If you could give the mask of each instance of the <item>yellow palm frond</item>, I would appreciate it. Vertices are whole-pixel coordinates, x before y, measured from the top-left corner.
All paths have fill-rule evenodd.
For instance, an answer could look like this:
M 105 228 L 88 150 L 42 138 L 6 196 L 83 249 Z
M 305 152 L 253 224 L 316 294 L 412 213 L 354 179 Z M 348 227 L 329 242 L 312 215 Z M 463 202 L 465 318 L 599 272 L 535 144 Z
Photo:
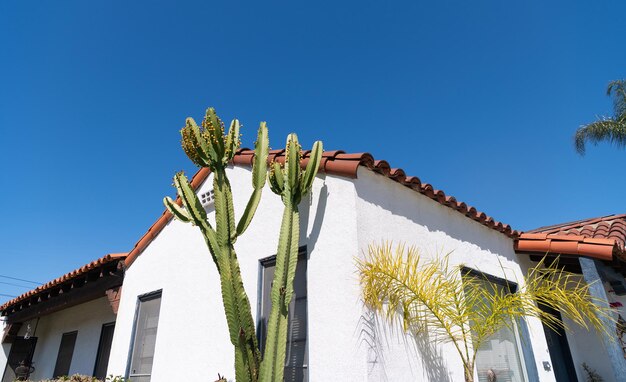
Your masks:
M 422 258 L 415 247 L 406 248 L 401 244 L 393 248 L 392 243 L 370 244 L 366 258 L 357 260 L 363 300 L 368 307 L 392 323 L 400 317 L 404 331 L 415 334 L 426 331 L 438 342 L 453 342 L 464 364 L 466 381 L 471 381 L 477 349 L 491 336 L 504 327 L 510 328 L 525 317 L 536 317 L 542 320 L 547 327 L 554 329 L 563 328 L 568 329 L 563 322 L 556 317 L 543 311 L 538 304 L 544 305 L 558 311 L 577 325 L 609 334 L 610 330 L 602 321 L 616 322 L 607 304 L 591 296 L 589 292 L 589 285 L 578 275 L 567 272 L 558 267 L 558 261 L 547 264 L 544 260 L 529 270 L 520 289 L 514 292 L 494 282 L 485 275 L 457 266 L 450 265 L 450 254 L 442 257 Z

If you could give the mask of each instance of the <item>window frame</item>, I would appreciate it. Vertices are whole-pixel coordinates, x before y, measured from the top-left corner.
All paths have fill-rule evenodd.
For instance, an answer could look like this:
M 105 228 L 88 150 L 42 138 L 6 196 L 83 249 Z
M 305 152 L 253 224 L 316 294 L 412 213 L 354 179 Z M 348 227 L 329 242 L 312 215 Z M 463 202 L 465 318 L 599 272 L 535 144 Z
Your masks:
M 530 349 L 525 349 L 522 343 L 524 341 L 530 341 L 529 335 L 524 318 L 517 319 L 513 318 L 516 322 L 513 326 L 513 332 L 515 339 L 515 346 L 521 367 L 523 382 L 530 382 L 530 372 L 527 360 L 529 354 L 533 357 L 531 358 L 534 363 L 534 358 L 532 351 L 532 344 Z M 500 277 L 471 268 L 467 267 L 461 267 L 461 277 L 476 277 L 501 286 L 505 288 L 511 294 L 517 293 L 518 289 L 518 284 L 507 279 Z M 479 376 L 477 375 L 478 369 L 475 363 L 475 368 L 476 380 L 478 381 Z M 523 331 L 527 338 L 523 340 L 520 330 Z M 475 348 L 475 352 L 479 351 Z
M 137 296 L 137 300 L 133 322 L 133 326 L 132 330 L 127 359 L 127 364 L 125 374 L 125 379 L 129 379 L 130 371 L 132 364 L 132 360 L 136 338 L 137 332 L 137 327 L 141 304 L 143 302 L 145 302 L 160 298 L 162 303 L 162 289 L 153 291 Z M 160 318 L 160 306 L 159 308 L 159 320 Z M 157 325 L 157 334 L 158 332 L 158 323 Z M 150 373 L 150 377 L 153 375 Z

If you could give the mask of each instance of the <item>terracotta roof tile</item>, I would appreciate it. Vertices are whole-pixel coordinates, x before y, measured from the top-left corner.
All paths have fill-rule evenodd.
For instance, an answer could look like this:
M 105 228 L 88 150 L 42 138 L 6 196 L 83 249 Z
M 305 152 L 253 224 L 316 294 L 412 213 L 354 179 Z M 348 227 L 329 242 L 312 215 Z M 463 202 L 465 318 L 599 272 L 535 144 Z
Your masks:
M 516 250 L 523 252 L 548 252 L 592 257 L 604 260 L 612 260 L 614 256 L 626 261 L 625 247 L 626 239 L 626 214 L 611 215 L 542 227 L 522 233 L 516 243 Z
M 7 302 L 0 306 L 0 311 L 3 311 L 12 306 L 31 297 L 45 292 L 61 284 L 81 276 L 98 267 L 117 261 L 124 260 L 128 253 L 116 253 L 114 254 L 108 254 L 105 256 L 95 260 L 75 270 L 39 286 L 38 287 L 23 294 Z
M 444 191 L 435 189 L 431 184 L 421 182 L 420 178 L 413 176 L 407 176 L 404 170 L 400 168 L 392 168 L 386 160 L 375 160 L 370 153 L 346 153 L 340 150 L 325 151 L 322 156 L 319 171 L 328 174 L 352 178 L 357 178 L 358 167 L 362 166 L 376 173 L 380 174 L 432 199 L 437 202 L 456 211 L 473 220 L 512 238 L 516 238 L 519 233 L 512 229 L 510 225 L 499 222 L 477 209 L 457 200 L 453 196 L 446 195 Z M 126 258 L 126 265 L 129 266 L 171 219 L 172 215 L 165 211 L 159 219 L 152 225 L 148 231 L 135 245 Z M 255 152 L 249 149 L 240 149 L 232 160 L 235 165 L 251 166 Z M 194 176 L 191 183 L 195 189 L 209 176 L 209 169 L 202 168 Z M 268 162 L 275 161 L 284 164 L 285 156 L 285 149 L 270 150 L 268 157 Z M 311 151 L 303 151 L 303 158 L 301 165 L 306 166 Z
M 535 252 L 543 254 L 562 254 L 592 257 L 602 260 L 611 261 L 616 251 L 615 243 L 611 241 L 603 243 L 601 242 L 591 243 L 585 242 L 584 237 L 581 241 L 578 236 L 560 235 L 552 235 L 543 239 L 537 235 L 522 233 L 515 243 L 515 250 L 519 252 Z
M 535 233 L 539 232 L 551 234 L 568 235 L 579 235 L 587 238 L 608 239 L 613 240 L 622 252 L 624 250 L 626 242 L 626 214 L 612 215 L 587 219 L 538 228 L 527 232 L 530 233 Z

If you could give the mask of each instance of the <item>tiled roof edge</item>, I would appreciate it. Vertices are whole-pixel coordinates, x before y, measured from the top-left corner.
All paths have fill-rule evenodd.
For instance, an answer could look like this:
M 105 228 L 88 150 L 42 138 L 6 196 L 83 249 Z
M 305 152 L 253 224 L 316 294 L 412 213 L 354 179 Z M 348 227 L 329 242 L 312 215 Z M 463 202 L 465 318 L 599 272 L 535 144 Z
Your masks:
M 8 301 L 0 306 L 0 312 L 4 311 L 12 306 L 21 302 L 35 295 L 42 293 L 63 283 L 81 276 L 95 268 L 116 261 L 123 260 L 127 257 L 128 253 L 111 253 L 113 254 L 108 254 L 85 265 L 75 270 L 65 274 L 53 280 L 39 286 Z
M 512 229 L 510 225 L 502 223 L 475 208 L 457 200 L 452 196 L 446 195 L 444 191 L 436 189 L 429 183 L 422 183 L 418 177 L 412 176 L 407 176 L 402 168 L 392 168 L 386 160 L 376 160 L 370 153 L 346 153 L 340 150 L 325 151 L 322 156 L 319 171 L 328 174 L 356 179 L 359 166 L 363 166 L 374 172 L 384 176 L 434 200 L 435 201 L 460 213 L 467 217 L 501 233 L 511 238 L 515 238 L 519 235 L 518 231 Z M 125 260 L 127 267 L 131 265 L 139 255 L 167 224 L 171 220 L 172 216 L 168 211 L 164 211 L 160 218 L 156 221 L 135 245 Z M 241 166 L 251 166 L 254 158 L 254 150 L 240 149 L 233 159 L 233 164 Z M 193 177 L 191 182 L 192 188 L 197 189 L 208 176 L 210 172 L 207 168 L 202 168 Z M 284 164 L 285 156 L 285 149 L 269 151 L 268 162 L 275 161 Z M 303 157 L 301 164 L 304 168 L 309 161 L 310 151 L 303 151 Z
M 589 238 L 584 236 L 576 235 L 537 233 L 529 232 L 531 233 L 522 233 L 515 242 L 515 251 L 520 252 L 530 252 L 544 254 L 564 254 L 581 256 L 595 258 L 600 260 L 611 261 L 614 255 L 621 256 L 622 252 L 616 240 L 612 239 L 607 239 Z

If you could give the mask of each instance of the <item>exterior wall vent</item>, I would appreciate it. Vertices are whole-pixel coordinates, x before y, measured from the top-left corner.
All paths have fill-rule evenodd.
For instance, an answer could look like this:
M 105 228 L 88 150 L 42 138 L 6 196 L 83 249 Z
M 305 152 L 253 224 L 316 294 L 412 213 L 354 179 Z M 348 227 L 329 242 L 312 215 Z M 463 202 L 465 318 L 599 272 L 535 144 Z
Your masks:
M 204 193 L 200 195 L 201 204 L 206 208 L 213 205 L 215 197 L 214 196 L 214 192 L 212 188 L 211 190 Z

